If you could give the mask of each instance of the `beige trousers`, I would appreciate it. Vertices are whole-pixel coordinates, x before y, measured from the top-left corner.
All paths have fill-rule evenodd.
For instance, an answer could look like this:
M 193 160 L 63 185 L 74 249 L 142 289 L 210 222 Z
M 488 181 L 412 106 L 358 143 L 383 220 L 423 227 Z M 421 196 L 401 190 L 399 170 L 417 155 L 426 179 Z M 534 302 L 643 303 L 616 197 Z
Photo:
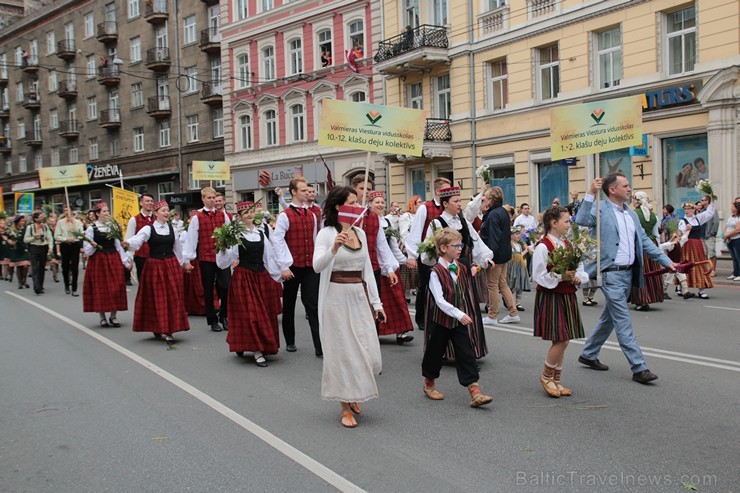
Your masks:
M 492 319 L 496 320 L 498 316 L 499 306 L 499 299 L 502 295 L 505 302 L 508 307 L 509 313 L 512 317 L 518 315 L 514 298 L 507 281 L 507 263 L 497 264 L 492 268 L 486 270 L 487 283 L 489 302 L 488 316 Z

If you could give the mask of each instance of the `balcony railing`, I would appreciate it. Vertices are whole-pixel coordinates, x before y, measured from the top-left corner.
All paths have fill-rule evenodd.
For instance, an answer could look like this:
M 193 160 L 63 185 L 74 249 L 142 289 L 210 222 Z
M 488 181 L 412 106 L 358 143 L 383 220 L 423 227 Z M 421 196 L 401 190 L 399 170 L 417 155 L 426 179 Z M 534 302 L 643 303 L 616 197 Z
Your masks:
M 557 10 L 557 0 L 528 0 L 529 16 L 532 19 L 543 16 L 553 13 Z
M 57 44 L 57 50 L 56 54 L 58 58 L 66 60 L 70 60 L 75 58 L 76 54 L 76 48 L 74 39 L 62 39 Z
M 10 110 L 8 105 L 2 105 L 2 107 L 0 107 L 0 119 L 8 119 L 10 116 Z
M 486 12 L 478 16 L 479 27 L 481 36 L 489 36 L 508 28 L 509 10 L 509 5 L 502 5 Z
M 120 82 L 120 71 L 118 65 L 113 65 L 111 66 L 98 66 L 97 73 L 97 78 L 99 83 L 103 85 L 109 86 L 116 85 Z
M 23 72 L 28 73 L 37 73 L 39 69 L 38 59 L 27 56 L 22 58 L 22 65 L 21 67 Z
M 27 92 L 24 97 L 23 102 L 23 106 L 28 109 L 40 109 L 40 98 L 36 92 Z
M 162 47 L 158 48 L 147 49 L 146 64 L 147 68 L 157 71 L 165 70 L 169 68 L 171 64 L 170 54 L 168 48 Z
M 201 34 L 199 46 L 203 52 L 213 52 L 220 51 L 221 45 L 220 47 L 221 38 L 220 33 L 218 28 L 212 27 L 201 31 Z
M 153 24 L 159 24 L 164 22 L 168 19 L 167 0 L 148 0 L 145 5 L 145 20 Z
M 59 135 L 65 138 L 77 138 L 79 135 L 79 127 L 78 120 L 74 119 L 73 120 L 63 121 L 59 122 Z
M 25 145 L 32 147 L 41 147 L 42 143 L 41 133 L 30 133 L 25 136 Z
M 121 117 L 119 109 L 111 109 L 107 110 L 101 110 L 98 124 L 104 128 L 116 128 L 120 127 L 121 123 Z
M 103 43 L 108 43 L 118 41 L 117 21 L 106 21 L 98 24 L 97 36 L 97 40 Z
M 401 34 L 383 41 L 379 43 L 378 50 L 374 57 L 375 62 L 379 63 L 420 48 L 436 48 L 447 49 L 449 45 L 448 37 L 446 28 L 442 26 L 423 25 L 414 29 L 408 30 Z
M 58 86 L 57 91 L 58 96 L 65 99 L 75 99 L 78 93 L 77 88 L 76 80 L 64 80 L 59 82 Z
M 202 85 L 201 95 L 201 99 L 204 103 L 213 105 L 217 105 L 222 103 L 223 86 L 219 83 L 209 82 L 204 82 Z
M 429 141 L 450 142 L 452 139 L 449 119 L 439 119 L 431 118 L 426 120 L 424 140 Z
M 148 98 L 147 113 L 151 116 L 156 118 L 159 117 L 166 117 L 171 115 L 171 111 L 170 96 L 154 96 Z
M 11 152 L 11 141 L 4 135 L 0 135 L 0 153 L 5 154 L 10 154 Z

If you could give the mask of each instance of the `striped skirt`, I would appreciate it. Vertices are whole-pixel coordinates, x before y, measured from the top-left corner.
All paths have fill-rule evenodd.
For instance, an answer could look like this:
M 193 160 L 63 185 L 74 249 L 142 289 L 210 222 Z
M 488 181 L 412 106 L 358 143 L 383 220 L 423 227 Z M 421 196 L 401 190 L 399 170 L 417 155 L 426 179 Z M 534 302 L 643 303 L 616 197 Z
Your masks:
M 642 288 L 633 287 L 631 292 L 630 301 L 637 306 L 663 302 L 663 295 L 662 276 L 644 276 L 644 284 Z M 660 270 L 663 267 L 643 253 L 643 272 L 652 272 Z
M 583 326 L 578 306 L 577 297 L 575 293 L 564 294 L 537 290 L 535 299 L 534 318 L 534 337 L 540 337 L 544 340 L 557 341 L 563 341 L 585 337 Z
M 418 287 L 418 269 L 410 269 L 404 264 L 400 264 L 400 277 L 402 286 L 405 291 L 415 289 Z
M 689 270 L 686 275 L 687 277 L 688 286 L 700 289 L 713 288 L 713 283 L 709 274 L 711 270 L 711 266 L 705 265 L 700 265 Z M 703 243 L 701 239 L 695 238 L 690 238 L 682 248 L 682 262 L 697 262 L 707 260 Z
M 508 285 L 512 292 L 521 291 L 526 291 L 530 290 L 529 276 L 526 265 L 526 261 L 521 253 L 513 253 L 511 260 L 507 265 L 507 273 Z

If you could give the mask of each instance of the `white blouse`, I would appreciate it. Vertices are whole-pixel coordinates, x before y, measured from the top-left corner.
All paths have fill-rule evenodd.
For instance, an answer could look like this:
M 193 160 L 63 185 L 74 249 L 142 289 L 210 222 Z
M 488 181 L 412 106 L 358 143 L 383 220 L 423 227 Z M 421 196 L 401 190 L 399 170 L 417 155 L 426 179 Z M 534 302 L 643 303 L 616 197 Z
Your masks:
M 274 247 L 270 239 L 262 233 L 264 238 L 263 259 L 263 263 L 270 276 L 277 282 L 282 282 L 281 272 L 289 267 L 290 264 L 283 268 L 276 256 Z M 219 269 L 224 269 L 229 268 L 235 261 L 239 260 L 239 246 L 236 245 L 225 251 L 217 252 L 216 257 L 216 263 Z M 242 233 L 243 238 L 248 242 L 259 243 L 261 234 L 257 227 Z M 291 257 L 290 263 L 293 262 Z
M 473 243 L 472 262 L 480 266 L 484 266 L 487 260 L 493 260 L 493 253 L 487 245 L 482 241 L 470 222 L 466 218 L 467 227 Z M 462 230 L 462 223 L 459 217 L 451 215 L 445 211 L 440 215 L 450 228 L 460 231 Z M 425 239 L 432 235 L 433 228 L 438 229 L 442 228 L 442 224 L 438 219 L 434 219 L 429 225 L 425 234 Z M 421 259 L 422 263 L 429 266 L 433 266 L 437 263 L 437 259 L 431 259 L 428 255 L 424 255 Z
M 94 241 L 94 233 L 93 226 L 89 226 L 85 232 L 85 236 L 89 241 L 83 242 L 83 249 L 85 254 L 90 257 L 98 251 L 90 242 Z M 123 264 L 127 267 L 131 267 L 131 260 L 129 256 L 123 248 L 119 240 L 117 238 L 114 242 L 115 247 L 121 258 Z M 93 224 L 101 233 L 105 233 L 109 231 L 108 225 L 97 221 Z
M 139 232 L 127 240 L 128 244 L 128 249 L 132 251 L 137 251 L 142 247 L 145 242 L 148 242 L 151 236 L 151 226 L 147 225 L 142 228 Z M 178 238 L 178 234 L 173 224 L 173 231 L 175 239 L 173 249 L 179 263 L 183 264 L 182 245 Z M 169 235 L 169 223 L 161 223 L 158 221 L 154 221 L 153 225 L 156 232 L 161 236 L 165 236 Z
M 551 271 L 547 271 L 549 251 L 545 244 L 539 243 L 535 249 L 532 260 L 532 280 L 537 284 L 548 289 L 554 289 L 562 279 L 560 274 Z M 584 269 L 583 263 L 580 263 L 576 271 L 576 276 L 582 283 L 586 283 L 590 280 Z M 552 241 L 556 248 L 564 245 L 564 241 L 548 233 L 548 238 Z

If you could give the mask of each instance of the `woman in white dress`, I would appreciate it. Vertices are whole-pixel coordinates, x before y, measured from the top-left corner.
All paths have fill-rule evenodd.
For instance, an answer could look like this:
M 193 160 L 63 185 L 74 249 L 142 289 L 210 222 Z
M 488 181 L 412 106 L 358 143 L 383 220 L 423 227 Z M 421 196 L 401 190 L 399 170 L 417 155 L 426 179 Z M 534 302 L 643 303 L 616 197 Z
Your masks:
M 367 248 L 365 234 L 360 228 L 352 226 L 365 210 L 354 205 L 357 199 L 355 191 L 348 187 L 336 187 L 327 196 L 323 208 L 324 228 L 319 232 L 315 244 L 313 267 L 315 271 L 321 273 L 318 308 L 321 338 L 323 349 L 322 399 L 341 402 L 341 425 L 350 428 L 357 427 L 357 422 L 352 414 L 361 414 L 360 403 L 378 397 L 378 390 L 375 378 L 382 369 L 381 354 L 374 319 L 385 320 L 385 314 L 379 297 Z

